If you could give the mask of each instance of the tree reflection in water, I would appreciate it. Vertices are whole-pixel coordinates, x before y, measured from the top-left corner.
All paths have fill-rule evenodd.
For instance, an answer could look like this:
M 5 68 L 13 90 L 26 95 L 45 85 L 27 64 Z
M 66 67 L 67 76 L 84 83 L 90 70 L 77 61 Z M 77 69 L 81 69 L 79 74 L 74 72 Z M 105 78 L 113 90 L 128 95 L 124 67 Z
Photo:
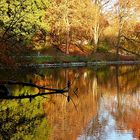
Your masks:
M 139 80 L 140 71 L 138 67 L 120 67 L 116 66 L 114 69 L 116 74 L 108 79 L 109 80 L 107 83 L 103 83 L 102 79 L 99 74 L 98 81 L 98 89 L 99 89 L 98 93 L 104 93 L 102 96 L 102 100 L 100 100 L 100 108 L 98 111 L 98 116 L 93 119 L 91 123 L 87 128 L 83 137 L 94 139 L 112 139 L 110 140 L 124 139 L 131 140 L 135 138 L 136 139 L 140 139 L 140 87 L 140 78 Z M 90 125 L 92 127 L 88 128 Z
M 78 114 L 75 110 L 72 104 L 66 102 L 65 99 L 59 96 L 55 96 L 51 97 L 53 104 L 48 103 L 48 102 L 44 104 L 44 109 L 48 117 L 48 118 L 52 125 L 52 132 L 50 138 L 51 140 L 55 138 L 76 140 L 76 138 L 81 140 L 86 139 L 112 139 L 125 138 L 129 139 L 138 138 L 138 134 L 136 135 L 132 127 L 128 128 L 129 124 L 125 122 L 126 111 L 130 113 L 126 116 L 130 119 L 128 122 L 133 124 L 136 119 L 135 116 L 140 120 L 140 115 L 137 113 L 138 111 L 136 104 L 139 104 L 139 84 L 140 80 L 138 77 L 140 73 L 139 67 L 131 67 L 133 66 L 127 67 L 123 66 L 119 67 L 112 67 L 108 68 L 100 68 L 95 71 L 92 69 L 80 69 L 76 71 L 74 70 L 67 70 L 67 75 L 68 79 L 72 79 L 78 72 L 80 76 L 73 86 L 77 86 L 78 88 L 79 98 L 73 97 L 78 109 Z M 126 100 L 129 104 L 133 104 L 133 106 L 136 111 L 135 113 L 130 112 L 131 109 L 130 106 L 126 107 Z M 65 79 L 63 75 L 66 75 L 66 71 L 62 70 L 61 73 L 62 79 Z M 139 121 L 136 121 L 137 129 L 138 133 L 140 128 Z M 134 116 L 133 122 L 129 116 Z M 118 118 L 125 118 L 120 122 Z M 62 84 L 65 80 L 61 80 Z M 131 98 L 128 101 L 127 97 Z M 135 101 L 133 98 L 134 95 Z
M 131 140 L 135 138 L 140 140 L 140 84 L 140 71 L 139 66 L 109 66 L 107 67 L 80 68 L 58 69 L 44 69 L 38 70 L 34 73 L 28 73 L 26 76 L 26 82 L 30 79 L 35 83 L 41 86 L 47 86 L 51 88 L 61 88 L 65 87 L 68 81 L 73 81 L 72 85 L 72 89 L 69 93 L 73 100 L 76 106 L 76 109 L 72 102 L 67 102 L 67 100 L 64 96 L 60 95 L 51 95 L 47 96 L 48 99 L 43 100 L 39 98 L 30 103 L 27 100 L 24 104 L 22 101 L 10 102 L 4 100 L 0 102 L 2 107 L 0 110 L 1 115 L 0 120 L 1 124 L 0 135 L 2 137 L 9 133 L 10 138 L 22 138 L 23 135 L 29 138 L 38 138 L 38 137 L 51 140 L 101 140 L 105 139 L 108 140 L 113 140 L 124 139 Z M 19 88 L 15 87 L 13 90 L 15 95 L 22 91 L 28 91 L 31 89 Z M 73 95 L 73 90 L 78 88 L 78 98 L 74 93 Z M 6 120 L 8 121 L 6 124 Z
M 0 101 L 1 102 L 0 115 L 0 139 L 3 140 L 7 140 L 11 139 L 15 140 L 26 139 L 34 139 L 38 140 L 38 138 L 40 139 L 47 138 L 49 133 L 49 127 L 47 124 L 47 120 L 44 115 L 42 107 L 42 104 L 40 99 L 36 99 L 38 100 L 33 100 L 31 104 L 29 101 L 29 100 L 20 101 L 12 100 L 11 101 L 7 100 Z

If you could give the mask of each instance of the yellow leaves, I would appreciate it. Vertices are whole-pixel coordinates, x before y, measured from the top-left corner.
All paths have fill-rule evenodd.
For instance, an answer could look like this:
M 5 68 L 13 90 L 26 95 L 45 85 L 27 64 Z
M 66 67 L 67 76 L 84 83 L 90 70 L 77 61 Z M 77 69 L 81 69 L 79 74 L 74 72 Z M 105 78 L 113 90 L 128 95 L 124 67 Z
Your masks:
M 51 20 L 49 20 L 53 27 L 54 25 L 56 29 L 57 28 L 66 28 L 67 24 L 68 21 L 70 26 L 71 27 L 78 27 L 80 26 L 85 27 L 86 24 L 89 24 L 94 21 L 94 14 L 92 9 L 93 7 L 90 1 L 88 0 L 84 1 L 84 2 L 80 0 L 72 0 L 68 1 L 66 0 L 62 0 L 60 1 L 56 1 L 52 2 L 52 5 L 49 10 L 48 8 L 48 14 L 52 17 L 47 17 Z M 63 31 L 65 31 L 65 29 L 60 29 Z M 87 25 L 86 27 L 88 27 Z M 66 21 L 67 19 L 67 22 Z

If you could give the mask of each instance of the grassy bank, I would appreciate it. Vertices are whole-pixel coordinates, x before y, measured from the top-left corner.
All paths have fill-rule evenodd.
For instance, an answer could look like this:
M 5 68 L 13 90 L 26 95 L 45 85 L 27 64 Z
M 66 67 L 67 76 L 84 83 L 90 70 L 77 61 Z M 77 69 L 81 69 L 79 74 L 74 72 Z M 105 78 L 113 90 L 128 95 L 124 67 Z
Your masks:
M 94 53 L 94 54 L 87 56 L 75 56 L 65 55 L 57 56 L 59 55 L 54 56 L 50 55 L 46 54 L 48 55 L 44 55 L 36 56 L 32 57 L 32 62 L 36 64 L 54 63 L 60 63 L 75 62 L 87 62 L 102 61 L 117 61 L 115 54 L 111 53 Z M 119 61 L 135 61 L 140 59 L 133 57 L 135 56 L 120 56 L 119 59 Z

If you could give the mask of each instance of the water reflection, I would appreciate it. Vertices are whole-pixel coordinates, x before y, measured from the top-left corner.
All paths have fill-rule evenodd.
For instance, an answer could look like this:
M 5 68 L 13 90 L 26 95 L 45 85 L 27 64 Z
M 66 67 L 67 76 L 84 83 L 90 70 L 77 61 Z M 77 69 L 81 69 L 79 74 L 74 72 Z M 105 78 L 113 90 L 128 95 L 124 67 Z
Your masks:
M 120 139 L 125 140 L 136 140 L 140 139 L 140 74 L 140 70 L 139 66 L 109 66 L 111 67 L 82 68 L 60 69 L 39 69 L 32 72 L 25 73 L 24 77 L 16 78 L 13 80 L 22 79 L 22 81 L 27 81 L 32 80 L 32 82 L 38 85 L 45 86 L 52 88 L 62 88 L 66 86 L 69 80 L 72 83 L 70 92 L 65 94 L 70 95 L 73 101 L 68 102 L 66 97 L 61 95 L 51 95 L 47 96 L 47 99 L 38 98 L 32 102 L 26 101 L 22 101 L 11 102 L 3 100 L 1 102 L 0 100 L 2 108 L 0 110 L 1 115 L 0 120 L 1 124 L 0 135 L 0 139 L 3 138 L 9 128 L 11 127 L 9 135 L 12 135 L 12 138 L 20 139 L 22 136 L 19 137 L 20 130 L 23 130 L 23 134 L 29 136 L 28 139 L 37 138 L 41 139 L 58 140 L 116 140 Z M 12 87 L 13 94 L 16 95 L 24 91 L 37 92 L 35 89 L 28 89 L 24 87 Z M 78 87 L 78 97 L 73 93 Z M 12 134 L 15 130 L 14 128 L 16 128 L 16 133 Z M 29 121 L 20 121 L 24 119 Z M 5 120 L 9 120 L 7 124 Z M 6 113 L 8 108 L 8 115 Z M 12 124 L 18 125 L 16 127 Z M 3 79 L 2 75 L 0 79 Z M 24 128 L 28 126 L 28 129 Z M 30 122 L 29 124 L 26 122 Z
M 106 83 L 103 81 L 99 81 L 103 78 L 98 77 L 98 94 L 103 92 L 102 97 L 102 99 L 100 96 L 100 107 L 98 110 L 98 116 L 94 118 L 85 130 L 84 134 L 79 137 L 78 140 L 89 139 L 87 140 L 98 139 L 116 140 L 120 139 L 124 140 L 125 139 L 129 140 L 136 139 L 140 139 L 140 112 L 140 84 L 139 86 L 140 81 L 139 77 L 140 73 L 139 69 L 134 67 L 122 67 L 115 67 L 114 70 L 115 71 L 114 76 L 112 76 L 107 80 L 110 80 Z
M 34 100 L 33 102 L 32 100 L 32 105 L 28 100 L 14 101 L 5 101 L 7 100 L 0 101 L 1 105 L 0 112 L 0 139 L 3 140 L 17 140 L 26 139 L 24 140 L 30 139 L 28 140 L 33 139 L 37 140 L 40 139 L 46 139 L 48 136 L 49 131 L 49 127 L 47 123 L 47 120 L 44 115 L 43 112 L 42 104 L 40 104 L 41 100 L 38 99 L 38 101 Z
M 78 88 L 79 97 L 72 96 L 76 104 L 78 111 L 77 113 L 72 103 L 68 103 L 65 98 L 60 96 L 56 96 L 50 97 L 51 101 L 44 104 L 45 115 L 46 114 L 49 121 L 52 125 L 52 132 L 49 138 L 51 140 L 56 139 L 85 140 L 85 139 L 90 140 L 97 140 L 107 139 L 112 140 L 125 139 L 130 140 L 135 139 L 139 139 L 140 135 L 140 126 L 139 122 L 140 116 L 139 112 L 140 110 L 140 85 L 139 87 L 140 80 L 139 78 L 140 72 L 139 68 L 130 66 L 131 67 L 120 67 L 100 68 L 96 70 L 90 69 L 79 69 L 76 71 L 71 69 L 67 70 L 61 70 L 61 74 L 62 78 L 61 83 L 65 84 L 67 78 L 73 80 L 75 75 L 79 74 L 79 78 L 74 82 L 73 87 L 77 86 Z M 57 82 L 57 78 L 55 77 L 55 78 Z

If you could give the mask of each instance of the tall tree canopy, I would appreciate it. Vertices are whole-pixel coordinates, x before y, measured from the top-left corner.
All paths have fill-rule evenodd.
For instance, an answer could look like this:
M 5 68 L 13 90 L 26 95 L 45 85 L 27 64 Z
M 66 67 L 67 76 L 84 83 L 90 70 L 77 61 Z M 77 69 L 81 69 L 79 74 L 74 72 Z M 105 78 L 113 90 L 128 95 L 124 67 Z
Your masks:
M 48 26 L 45 21 L 46 10 L 49 4 L 48 0 L 43 1 L 41 0 L 1 0 L 0 3 L 0 48 L 1 46 L 0 55 L 0 59 L 1 63 L 9 63 L 11 59 L 10 55 L 11 56 L 16 55 L 24 55 L 24 51 L 28 52 L 31 50 L 26 50 L 29 48 L 25 47 L 27 45 L 32 43 L 32 38 L 35 34 L 37 31 L 42 30 L 45 32 L 47 32 L 48 28 Z
M 28 44 L 34 44 L 30 46 L 47 46 L 45 45 L 57 46 L 65 48 L 65 53 L 68 54 L 71 46 L 78 47 L 82 50 L 88 46 L 90 51 L 96 51 L 103 41 L 107 44 L 105 47 L 110 45 L 115 50 L 117 55 L 125 51 L 130 52 L 134 51 L 139 54 L 139 28 L 140 20 L 139 16 L 140 10 L 140 4 L 139 0 L 114 0 L 116 1 L 108 0 L 45 0 L 6 0 L 0 0 L 0 44 L 1 48 L 0 52 L 2 57 L 3 54 L 8 56 L 11 54 L 17 54 L 16 50 L 20 49 L 25 49 Z
M 17 41 L 30 40 L 34 34 L 38 29 L 42 29 L 46 31 L 47 31 L 48 28 L 46 23 L 44 22 L 45 14 L 48 4 L 48 0 L 43 1 L 41 0 L 1 0 L 0 3 L 0 28 L 1 26 L 0 33 L 0 40 L 6 42 L 7 40 L 10 44 L 10 40 L 14 41 L 13 40 L 13 38 Z

